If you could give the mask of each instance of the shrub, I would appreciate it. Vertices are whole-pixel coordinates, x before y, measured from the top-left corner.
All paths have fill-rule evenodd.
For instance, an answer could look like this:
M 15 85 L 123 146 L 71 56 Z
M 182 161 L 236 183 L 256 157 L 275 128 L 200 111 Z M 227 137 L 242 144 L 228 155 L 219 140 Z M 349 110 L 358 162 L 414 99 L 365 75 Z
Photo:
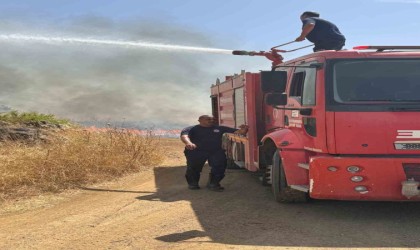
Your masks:
M 17 111 L 11 111 L 9 112 L 0 114 L 0 121 L 8 122 L 14 124 L 19 123 L 38 122 L 42 122 L 42 121 L 57 125 L 71 125 L 70 121 L 66 119 L 60 119 L 55 116 L 56 115 L 48 114 L 43 114 L 35 112 L 25 112 L 21 113 Z

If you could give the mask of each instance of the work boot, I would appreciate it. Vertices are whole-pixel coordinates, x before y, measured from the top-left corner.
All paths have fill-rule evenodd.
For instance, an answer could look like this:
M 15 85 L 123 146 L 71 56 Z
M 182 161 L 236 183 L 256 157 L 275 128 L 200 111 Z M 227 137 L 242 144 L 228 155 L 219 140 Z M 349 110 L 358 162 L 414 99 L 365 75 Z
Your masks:
M 191 190 L 198 190 L 201 188 L 197 185 L 188 185 L 188 188 Z
M 209 180 L 207 186 L 208 189 L 212 191 L 220 192 L 224 191 L 224 187 L 221 186 L 219 182 L 220 182 L 221 178 L 220 177 L 218 181 L 217 177 L 216 179 L 210 172 L 209 176 Z
M 198 184 L 199 177 L 198 179 L 188 175 L 185 175 L 188 185 L 188 188 L 191 190 L 196 190 L 200 189 L 199 185 Z
M 213 191 L 220 192 L 224 191 L 224 187 L 223 187 L 218 183 L 216 184 L 210 184 L 208 187 L 209 190 Z

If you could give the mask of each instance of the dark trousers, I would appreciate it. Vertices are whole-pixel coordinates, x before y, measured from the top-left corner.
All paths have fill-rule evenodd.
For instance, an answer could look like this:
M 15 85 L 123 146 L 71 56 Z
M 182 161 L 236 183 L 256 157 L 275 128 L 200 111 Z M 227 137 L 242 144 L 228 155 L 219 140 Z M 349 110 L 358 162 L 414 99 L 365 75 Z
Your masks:
M 340 50 L 344 47 L 345 43 L 345 39 L 344 41 L 330 41 L 322 43 L 315 43 L 315 47 L 313 49 L 314 52 L 318 51 L 327 50 Z
M 193 185 L 197 185 L 200 178 L 200 174 L 206 161 L 208 161 L 211 168 L 211 172 L 210 173 L 212 178 L 214 182 L 218 182 L 223 179 L 225 173 L 227 162 L 225 152 L 222 150 L 212 152 L 195 150 L 185 150 L 184 153 L 186 157 L 187 163 L 186 177 L 188 184 Z

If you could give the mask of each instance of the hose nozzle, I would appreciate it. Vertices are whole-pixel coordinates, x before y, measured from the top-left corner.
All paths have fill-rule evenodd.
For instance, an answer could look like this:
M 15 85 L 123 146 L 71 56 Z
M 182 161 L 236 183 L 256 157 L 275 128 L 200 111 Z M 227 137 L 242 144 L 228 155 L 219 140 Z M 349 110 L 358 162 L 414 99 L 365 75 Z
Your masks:
M 234 55 L 247 55 L 252 56 L 253 54 L 253 53 L 249 51 L 239 50 L 233 50 L 232 53 Z
M 274 67 L 283 62 L 283 57 L 277 52 L 284 52 L 276 49 L 274 49 L 268 52 L 264 51 L 249 51 L 237 50 L 233 50 L 232 53 L 234 55 L 239 55 L 258 56 L 264 56 L 268 59 L 272 61 L 272 66 Z

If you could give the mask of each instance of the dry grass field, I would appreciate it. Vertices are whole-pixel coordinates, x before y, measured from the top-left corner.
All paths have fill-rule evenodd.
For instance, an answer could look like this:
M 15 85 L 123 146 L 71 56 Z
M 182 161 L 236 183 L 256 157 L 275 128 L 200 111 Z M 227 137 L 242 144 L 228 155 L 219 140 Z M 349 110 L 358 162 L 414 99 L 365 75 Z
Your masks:
M 111 129 L 104 132 L 88 131 L 81 129 L 70 129 L 57 132 L 47 142 L 30 145 L 22 142 L 10 141 L 1 142 L 0 147 L 0 202 L 8 200 L 36 195 L 47 192 L 56 192 L 66 189 L 113 179 L 131 173 L 137 172 L 146 167 L 158 164 L 164 160 L 159 146 L 160 138 L 153 136 L 152 132 L 145 136 L 140 136 L 123 130 Z

